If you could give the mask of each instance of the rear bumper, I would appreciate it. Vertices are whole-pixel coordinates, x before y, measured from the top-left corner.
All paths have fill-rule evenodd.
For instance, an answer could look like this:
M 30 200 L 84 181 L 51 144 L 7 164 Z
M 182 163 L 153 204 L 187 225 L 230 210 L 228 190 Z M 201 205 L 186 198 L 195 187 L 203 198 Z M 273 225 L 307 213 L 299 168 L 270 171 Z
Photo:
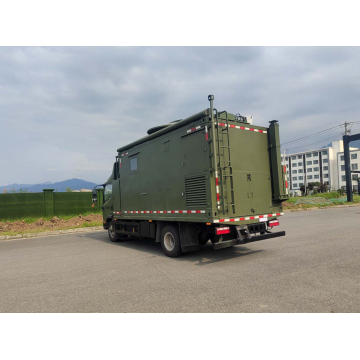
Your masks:
M 244 244 L 252 242 L 264 240 L 276 237 L 285 236 L 285 231 L 281 231 L 279 232 L 275 232 L 257 235 L 258 236 L 252 236 L 249 238 L 239 239 L 241 238 L 231 240 L 221 241 L 213 244 L 213 246 L 215 250 L 233 246 L 238 245 Z

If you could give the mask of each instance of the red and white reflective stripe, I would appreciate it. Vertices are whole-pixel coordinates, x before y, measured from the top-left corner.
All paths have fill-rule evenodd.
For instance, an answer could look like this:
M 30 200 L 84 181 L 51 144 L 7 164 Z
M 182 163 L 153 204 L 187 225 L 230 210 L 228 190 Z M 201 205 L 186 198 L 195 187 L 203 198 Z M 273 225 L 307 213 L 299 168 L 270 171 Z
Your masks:
M 120 169 L 122 167 L 121 158 L 119 159 L 119 163 Z
M 127 152 L 122 154 L 121 155 L 121 156 L 125 156 L 129 154 Z
M 208 140 L 208 128 L 206 125 L 205 128 L 206 140 Z
M 215 171 L 215 175 L 216 187 L 216 198 L 217 202 L 218 206 L 217 204 L 218 209 L 220 209 L 220 201 L 219 188 L 219 184 L 218 173 L 219 172 Z
M 266 130 L 262 130 L 248 127 L 244 126 L 233 125 L 229 125 L 230 128 L 233 128 L 242 130 L 246 130 L 256 132 L 263 133 L 267 133 L 267 131 Z M 221 123 L 215 123 L 215 125 L 217 125 L 227 127 L 227 124 Z
M 286 194 L 289 194 L 289 189 L 287 176 L 286 167 L 287 166 L 283 165 L 284 173 L 285 184 L 286 190 Z
M 190 133 L 201 129 L 201 126 L 197 126 L 197 127 L 192 128 L 188 130 L 187 129 L 187 133 Z
M 159 211 L 161 210 L 157 210 L 155 211 L 123 211 L 123 213 L 128 214 L 150 214 L 154 213 L 161 214 L 194 214 L 205 213 L 205 210 L 166 210 Z
M 243 217 L 238 218 L 214 220 L 214 223 L 233 222 L 250 220 L 254 220 L 256 219 L 272 217 L 284 215 L 284 213 L 276 213 L 272 214 L 268 214 L 255 216 Z
M 115 214 L 121 214 L 121 212 L 112 212 Z

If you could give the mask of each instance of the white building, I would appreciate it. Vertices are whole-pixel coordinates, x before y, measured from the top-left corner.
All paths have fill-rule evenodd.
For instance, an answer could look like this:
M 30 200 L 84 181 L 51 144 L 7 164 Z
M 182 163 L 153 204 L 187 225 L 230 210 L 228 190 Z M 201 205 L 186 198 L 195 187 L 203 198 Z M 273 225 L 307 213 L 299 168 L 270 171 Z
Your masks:
M 343 140 L 338 140 L 332 142 L 329 146 L 317 149 L 290 154 L 286 155 L 285 160 L 290 193 L 296 193 L 300 192 L 300 187 L 311 182 L 319 182 L 327 185 L 329 190 L 334 191 L 345 186 L 345 182 L 343 180 L 345 175 L 344 162 L 341 157 L 344 153 Z M 350 148 L 351 158 L 351 165 L 353 170 L 360 168 L 360 149 L 354 148 Z M 356 181 L 353 181 L 353 185 L 356 185 Z
M 337 154 L 338 172 L 338 179 L 339 187 L 346 189 L 345 169 L 344 152 L 342 152 Z M 360 169 L 360 149 L 350 148 L 350 162 L 351 170 L 354 171 L 359 171 Z M 358 183 L 358 179 L 360 174 L 354 173 L 352 175 L 352 183 L 353 189 L 354 187 L 357 192 Z

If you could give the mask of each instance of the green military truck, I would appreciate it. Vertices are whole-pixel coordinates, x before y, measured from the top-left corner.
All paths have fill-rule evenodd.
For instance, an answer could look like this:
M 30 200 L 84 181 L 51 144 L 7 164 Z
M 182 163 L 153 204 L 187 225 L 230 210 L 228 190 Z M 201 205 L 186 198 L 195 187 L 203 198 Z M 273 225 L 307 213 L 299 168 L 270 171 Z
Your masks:
M 107 230 L 111 241 L 120 241 L 126 237 L 152 238 L 161 243 L 165 255 L 176 258 L 185 252 L 196 250 L 210 240 L 216 249 L 262 240 L 285 235 L 285 231 L 277 232 L 269 232 L 273 227 L 279 225 L 278 217 L 282 214 L 282 201 L 289 199 L 285 168 L 281 165 L 279 127 L 277 121 L 273 120 L 268 128 L 252 125 L 248 118 L 223 111 L 219 111 L 213 107 L 214 95 L 209 95 L 210 107 L 192 116 L 150 129 L 147 136 L 119 148 L 111 176 L 103 186 L 103 227 Z M 95 191 L 93 201 L 97 201 Z

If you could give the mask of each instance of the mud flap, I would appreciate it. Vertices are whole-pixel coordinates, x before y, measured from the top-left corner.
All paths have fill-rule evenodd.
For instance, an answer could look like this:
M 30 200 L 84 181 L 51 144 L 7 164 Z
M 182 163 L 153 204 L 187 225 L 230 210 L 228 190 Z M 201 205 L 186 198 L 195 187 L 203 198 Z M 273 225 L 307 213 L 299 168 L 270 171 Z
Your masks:
M 179 222 L 179 232 L 181 244 L 181 247 L 183 252 L 187 252 L 197 250 L 199 249 L 199 246 L 197 230 L 196 226 L 192 225 L 193 224 Z

